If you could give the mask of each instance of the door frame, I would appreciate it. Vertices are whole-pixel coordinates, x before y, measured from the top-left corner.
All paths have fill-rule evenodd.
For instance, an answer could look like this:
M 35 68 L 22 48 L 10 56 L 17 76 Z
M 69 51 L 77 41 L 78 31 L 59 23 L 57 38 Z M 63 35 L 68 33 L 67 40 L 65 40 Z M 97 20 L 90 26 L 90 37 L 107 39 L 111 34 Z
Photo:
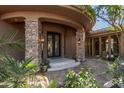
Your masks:
M 50 58 L 55 57 L 60 57 L 61 55 L 61 33 L 55 32 L 47 32 L 47 57 Z M 48 53 L 48 35 L 52 35 L 53 36 L 52 39 L 53 44 L 54 42 L 53 47 L 53 51 L 52 56 L 49 56 Z M 58 35 L 59 37 L 59 55 L 57 56 L 55 54 L 55 35 Z

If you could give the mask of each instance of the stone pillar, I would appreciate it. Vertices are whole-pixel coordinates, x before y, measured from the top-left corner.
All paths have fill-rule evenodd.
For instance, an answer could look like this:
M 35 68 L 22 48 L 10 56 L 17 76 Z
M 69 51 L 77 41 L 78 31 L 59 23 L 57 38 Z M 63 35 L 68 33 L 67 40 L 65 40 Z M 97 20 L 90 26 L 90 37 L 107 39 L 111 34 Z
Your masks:
M 85 59 L 85 32 L 83 28 L 82 29 L 78 29 L 76 33 L 76 57 L 77 61 L 84 61 Z M 80 45 L 79 43 L 80 41 Z
M 95 50 L 94 45 L 94 38 L 92 38 L 92 56 L 94 56 L 94 50 L 95 52 L 94 48 Z
M 91 56 L 91 49 L 90 38 L 89 39 L 88 43 L 89 41 L 89 56 Z
M 108 39 L 108 51 L 110 57 L 111 54 L 111 36 L 109 34 Z
M 99 39 L 99 54 L 101 57 L 102 53 L 102 47 L 101 49 L 102 45 L 102 41 L 100 36 Z
M 41 56 L 41 48 L 39 46 L 41 45 L 38 43 L 39 33 L 39 23 L 38 19 L 26 19 L 25 22 L 25 58 L 29 58 L 32 57 L 33 58 L 33 62 L 36 66 L 37 64 L 37 70 L 40 70 Z

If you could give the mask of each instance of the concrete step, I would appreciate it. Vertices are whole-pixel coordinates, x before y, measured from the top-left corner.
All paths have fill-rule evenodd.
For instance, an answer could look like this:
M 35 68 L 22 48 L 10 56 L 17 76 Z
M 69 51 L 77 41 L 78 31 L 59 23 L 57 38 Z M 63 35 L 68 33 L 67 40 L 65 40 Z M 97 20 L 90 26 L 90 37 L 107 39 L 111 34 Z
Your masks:
M 50 60 L 50 66 L 52 67 L 47 70 L 50 71 L 55 71 L 62 70 L 70 68 L 75 67 L 81 64 L 79 63 L 81 62 L 75 62 L 75 60 L 71 59 L 61 58 L 59 59 L 54 59 Z
M 73 61 L 73 59 L 61 58 L 57 58 L 53 59 L 55 58 L 52 59 L 48 58 L 48 60 L 52 63 L 61 62 L 68 61 L 70 61 L 68 60 Z
M 63 62 L 59 61 L 55 63 L 56 62 L 50 62 L 50 66 L 53 67 L 55 67 L 67 65 L 75 63 L 75 60 L 67 60 L 69 61 L 65 60 L 67 61 L 61 61 Z
M 78 66 L 79 64 L 80 66 L 80 62 L 75 62 L 75 63 L 67 65 L 60 66 L 56 67 L 52 67 L 47 70 L 49 71 L 57 71 L 66 69 Z

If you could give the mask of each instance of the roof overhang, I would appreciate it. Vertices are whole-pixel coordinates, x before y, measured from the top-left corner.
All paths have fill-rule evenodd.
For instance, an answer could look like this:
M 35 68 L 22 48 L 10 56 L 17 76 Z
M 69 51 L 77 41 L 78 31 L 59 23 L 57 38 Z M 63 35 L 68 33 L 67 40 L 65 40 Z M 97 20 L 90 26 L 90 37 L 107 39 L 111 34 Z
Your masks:
M 92 27 L 93 24 L 92 23 L 89 17 L 84 14 L 78 9 L 71 6 L 59 5 L 4 5 L 2 6 L 1 4 L 0 9 L 0 15 L 7 14 L 5 13 L 18 12 L 27 11 L 29 12 L 33 11 L 38 12 L 46 12 L 57 15 L 60 15 L 69 19 L 71 19 L 76 22 L 83 26 L 86 31 L 90 31 Z

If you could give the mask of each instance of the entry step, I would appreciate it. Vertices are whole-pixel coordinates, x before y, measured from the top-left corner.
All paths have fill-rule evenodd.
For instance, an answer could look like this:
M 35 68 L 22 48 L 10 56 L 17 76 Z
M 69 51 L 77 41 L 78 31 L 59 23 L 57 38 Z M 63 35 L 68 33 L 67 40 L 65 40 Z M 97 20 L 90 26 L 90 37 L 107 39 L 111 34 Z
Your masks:
M 80 66 L 80 62 L 75 62 L 75 60 L 71 59 L 63 58 L 59 58 L 57 59 L 49 59 L 50 63 L 50 67 L 52 67 L 47 70 L 50 71 L 57 71 L 66 69 L 78 66 L 79 64 Z

